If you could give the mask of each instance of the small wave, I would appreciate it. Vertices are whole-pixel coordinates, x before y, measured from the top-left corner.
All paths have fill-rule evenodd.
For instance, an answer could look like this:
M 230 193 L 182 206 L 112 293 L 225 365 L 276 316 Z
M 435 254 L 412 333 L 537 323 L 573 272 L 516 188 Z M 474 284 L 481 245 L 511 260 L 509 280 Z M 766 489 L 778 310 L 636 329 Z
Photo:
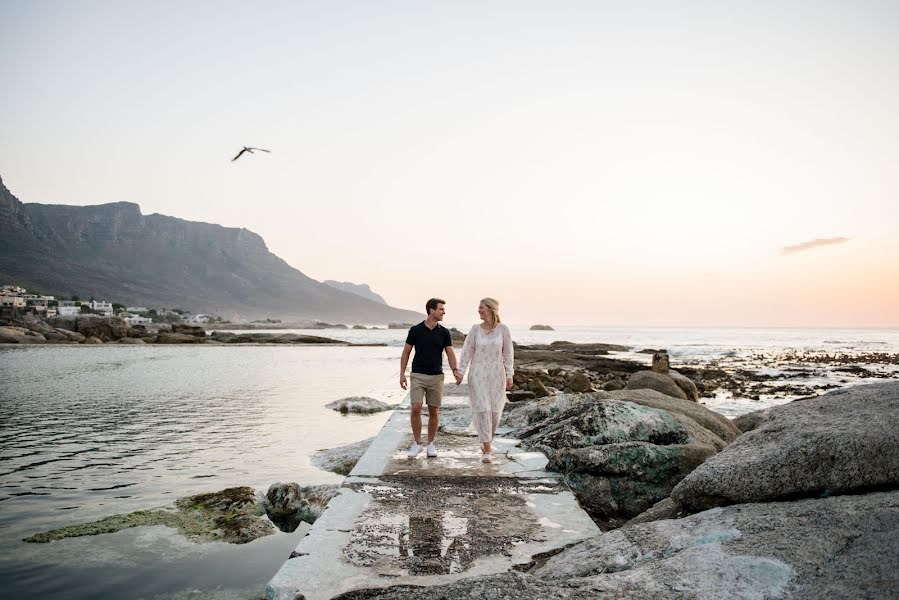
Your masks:
M 101 488 L 88 488 L 88 491 L 105 491 L 124 488 L 129 487 L 136 485 L 136 483 L 128 483 L 126 484 L 120 484 L 109 487 Z

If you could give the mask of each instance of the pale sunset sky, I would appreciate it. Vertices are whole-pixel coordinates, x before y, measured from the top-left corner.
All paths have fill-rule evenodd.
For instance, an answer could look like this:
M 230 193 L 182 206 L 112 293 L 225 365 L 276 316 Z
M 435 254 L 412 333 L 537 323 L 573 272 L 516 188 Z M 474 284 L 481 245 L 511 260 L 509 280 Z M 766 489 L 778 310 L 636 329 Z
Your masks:
M 890 1 L 422 2 L 0 1 L 0 177 L 22 202 L 84 205 L 129 200 L 152 212 L 259 232 L 274 253 L 313 278 L 367 283 L 395 306 L 419 309 L 432 294 L 447 299 L 448 323 L 474 323 L 477 300 L 486 295 L 499 299 L 507 323 L 567 325 L 899 326 L 899 3 Z M 272 152 L 229 161 L 243 145 L 271 148 Z

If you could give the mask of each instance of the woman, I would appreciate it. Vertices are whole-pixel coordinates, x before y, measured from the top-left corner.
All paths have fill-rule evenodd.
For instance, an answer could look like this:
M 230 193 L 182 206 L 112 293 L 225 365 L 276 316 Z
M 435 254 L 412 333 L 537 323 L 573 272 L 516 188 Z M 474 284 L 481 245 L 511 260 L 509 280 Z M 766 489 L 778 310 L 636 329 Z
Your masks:
M 499 304 L 494 298 L 483 298 L 478 307 L 478 313 L 483 323 L 473 325 L 464 343 L 459 368 L 453 373 L 460 382 L 470 363 L 471 369 L 468 377 L 472 422 L 482 445 L 482 463 L 492 463 L 492 443 L 506 399 L 505 392 L 513 387 L 513 346 L 509 328 L 500 321 Z

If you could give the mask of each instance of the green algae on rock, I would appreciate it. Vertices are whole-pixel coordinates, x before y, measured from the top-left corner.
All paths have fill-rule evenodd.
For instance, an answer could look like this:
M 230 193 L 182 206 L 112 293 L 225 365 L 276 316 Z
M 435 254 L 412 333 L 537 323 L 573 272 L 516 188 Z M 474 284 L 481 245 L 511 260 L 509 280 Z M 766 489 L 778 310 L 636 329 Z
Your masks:
M 273 533 L 274 529 L 271 523 L 264 518 L 265 512 L 257 500 L 253 487 L 235 487 L 217 492 L 197 495 L 178 499 L 174 508 L 166 507 L 111 516 L 97 521 L 74 525 L 39 533 L 24 539 L 25 543 L 45 543 L 66 538 L 111 533 L 132 527 L 162 525 L 177 529 L 182 535 L 195 542 L 223 541 L 227 543 L 242 544 Z

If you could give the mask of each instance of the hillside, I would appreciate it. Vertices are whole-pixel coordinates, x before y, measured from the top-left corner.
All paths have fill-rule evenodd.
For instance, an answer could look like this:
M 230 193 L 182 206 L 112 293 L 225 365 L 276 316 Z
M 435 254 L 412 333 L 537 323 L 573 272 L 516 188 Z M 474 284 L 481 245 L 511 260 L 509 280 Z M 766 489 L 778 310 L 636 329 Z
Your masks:
M 122 202 L 91 206 L 24 204 L 9 192 L 0 178 L 0 282 L 15 283 L 50 294 L 90 296 L 124 303 L 163 307 L 177 307 L 242 319 L 269 317 L 363 323 L 409 322 L 422 318 L 417 312 L 394 308 L 311 279 L 269 251 L 262 237 L 248 230 L 190 221 L 157 214 L 143 215 L 137 204 Z

